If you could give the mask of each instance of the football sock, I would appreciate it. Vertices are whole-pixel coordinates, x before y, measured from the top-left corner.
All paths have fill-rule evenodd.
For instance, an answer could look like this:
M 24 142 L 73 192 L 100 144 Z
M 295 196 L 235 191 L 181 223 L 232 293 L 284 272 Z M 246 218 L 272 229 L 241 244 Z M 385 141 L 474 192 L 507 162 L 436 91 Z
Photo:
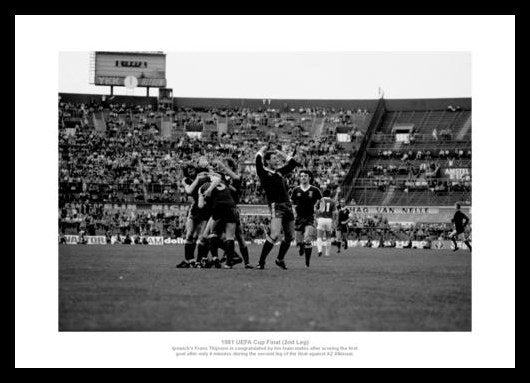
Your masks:
M 297 245 L 299 248 L 299 254 L 301 257 L 304 253 L 304 243 L 298 243 Z
M 212 258 L 218 258 L 218 251 L 220 239 L 216 236 L 213 236 L 209 238 L 210 248 L 210 253 L 212 254 Z
M 245 265 L 249 264 L 249 257 L 248 248 L 246 247 L 241 247 L 240 250 L 242 256 L 244 261 Z
M 310 246 L 306 247 L 305 248 L 305 262 L 306 266 L 309 266 L 310 264 L 310 260 L 312 251 L 312 247 L 308 247 Z
M 289 249 L 290 245 L 290 242 L 282 241 L 280 245 L 280 247 L 278 255 L 278 260 L 282 261 L 285 257 L 286 254 Z
M 320 254 L 322 251 L 322 240 L 321 238 L 317 238 L 317 249 Z
M 329 257 L 330 251 L 331 244 L 329 239 L 327 240 L 326 240 L 324 244 L 325 246 L 325 255 Z
M 207 242 L 199 242 L 197 248 L 197 262 L 201 262 L 202 259 L 205 258 L 208 253 L 209 248 Z
M 218 248 L 222 250 L 226 253 L 227 249 L 226 251 L 226 240 L 224 240 L 220 239 L 218 242 Z
M 227 240 L 226 243 L 226 248 L 227 264 L 230 265 L 234 257 L 234 240 Z
M 192 260 L 194 258 L 195 244 L 196 243 L 186 243 L 185 246 L 185 260 L 188 261 Z
M 336 244 L 338 248 L 339 253 L 341 249 L 341 244 L 342 244 L 340 240 L 338 240 L 337 239 Z
M 225 256 L 227 252 L 227 241 L 225 240 L 219 240 L 219 244 L 218 248 L 224 251 Z M 234 257 L 239 257 L 239 254 L 234 249 Z
M 468 247 L 471 252 L 472 249 L 469 241 L 465 241 L 466 246 Z
M 455 250 L 458 249 L 458 245 L 457 244 L 456 239 L 453 238 L 452 240 L 454 245 L 454 248 Z
M 259 261 L 259 264 L 265 264 L 265 262 L 266 258 L 272 249 L 274 245 L 273 243 L 267 240 L 266 240 L 262 248 L 262 250 Z

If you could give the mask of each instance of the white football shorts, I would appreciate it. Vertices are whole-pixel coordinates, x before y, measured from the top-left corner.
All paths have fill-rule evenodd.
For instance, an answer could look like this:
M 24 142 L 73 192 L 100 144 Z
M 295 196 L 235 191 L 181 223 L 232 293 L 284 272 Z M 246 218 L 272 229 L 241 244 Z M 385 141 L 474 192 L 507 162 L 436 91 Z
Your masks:
M 332 218 L 318 218 L 317 221 L 317 230 L 327 231 L 328 232 L 332 232 L 333 230 L 333 223 Z

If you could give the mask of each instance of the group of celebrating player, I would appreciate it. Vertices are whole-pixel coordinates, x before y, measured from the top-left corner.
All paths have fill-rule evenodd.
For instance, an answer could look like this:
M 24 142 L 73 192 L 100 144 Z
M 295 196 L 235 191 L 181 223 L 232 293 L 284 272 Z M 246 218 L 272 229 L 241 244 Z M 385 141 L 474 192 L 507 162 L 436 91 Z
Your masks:
M 313 174 L 305 168 L 299 172 L 300 184 L 290 192 L 286 177 L 300 165 L 293 157 L 278 150 L 270 150 L 268 146 L 263 146 L 255 156 L 256 171 L 267 199 L 271 216 L 270 226 L 256 269 L 264 269 L 267 257 L 277 241 L 281 240 L 275 264 L 282 269 L 287 269 L 285 258 L 294 238 L 299 249 L 299 256 L 305 256 L 305 266 L 309 268 L 316 228 L 316 240 L 318 256 L 330 255 L 332 231 L 336 230 L 336 244 L 340 253 L 341 245 L 347 250 L 347 225 L 350 219 L 350 212 L 343 204 L 334 202 L 329 189 L 322 191 L 310 183 Z M 199 158 L 197 166 L 189 164 L 184 170 L 185 177 L 182 182 L 186 192 L 194 199 L 188 211 L 186 223 L 185 259 L 175 267 L 179 268 L 232 268 L 236 264 L 244 262 L 244 267 L 248 269 L 254 268 L 249 261 L 249 252 L 242 233 L 238 206 L 242 178 L 233 159 L 217 160 L 210 164 L 204 156 Z M 461 236 L 469 220 L 458 207 L 454 220 L 456 230 L 450 235 L 457 250 L 456 239 Z M 234 245 L 237 240 L 241 255 L 236 253 Z M 219 258 L 219 249 L 224 250 L 224 256 Z M 465 239 L 466 245 L 471 249 L 469 241 Z M 197 247 L 197 257 L 193 256 Z
M 329 256 L 334 222 L 339 220 L 337 227 L 339 252 L 342 240 L 347 248 L 347 243 L 339 231 L 346 232 L 345 227 L 349 218 L 349 211 L 340 207 L 330 195 L 330 190 L 321 191 L 310 183 L 312 175 L 308 169 L 299 171 L 300 183 L 290 194 L 286 178 L 299 164 L 292 155 L 288 155 L 279 150 L 269 150 L 269 146 L 263 146 L 256 155 L 256 171 L 265 192 L 271 215 L 270 227 L 256 268 L 264 270 L 267 257 L 283 233 L 275 265 L 283 269 L 287 269 L 284 258 L 294 238 L 301 256 L 305 256 L 305 266 L 309 267 L 316 228 L 318 254 Z M 236 264 L 244 262 L 244 267 L 250 269 L 255 268 L 250 264 L 248 249 L 242 234 L 238 206 L 241 183 L 241 176 L 233 159 L 219 160 L 210 165 L 205 157 L 200 157 L 196 166 L 188 165 L 184 170 L 185 177 L 182 182 L 186 192 L 192 197 L 193 202 L 188 211 L 186 223 L 185 258 L 176 268 L 232 268 Z M 241 255 L 235 252 L 235 241 L 237 241 Z M 224 257 L 219 257 L 219 249 L 224 250 Z
M 241 175 L 237 173 L 237 166 L 230 157 L 223 162 L 219 160 L 210 165 L 205 157 L 200 157 L 196 167 L 190 164 L 184 170 L 184 178 L 182 182 L 186 192 L 192 197 L 193 202 L 188 211 L 186 222 L 185 258 L 176 268 L 184 268 L 196 267 L 207 268 L 222 268 L 222 261 L 218 256 L 219 247 L 225 251 L 225 268 L 231 268 L 235 265 L 244 261 L 246 268 L 253 268 L 249 262 L 248 250 L 242 235 L 239 214 L 237 206 L 241 182 Z M 235 254 L 235 243 L 236 239 L 239 245 L 241 256 Z M 194 254 L 197 246 L 197 255 L 196 260 Z M 207 257 L 211 253 L 211 258 Z

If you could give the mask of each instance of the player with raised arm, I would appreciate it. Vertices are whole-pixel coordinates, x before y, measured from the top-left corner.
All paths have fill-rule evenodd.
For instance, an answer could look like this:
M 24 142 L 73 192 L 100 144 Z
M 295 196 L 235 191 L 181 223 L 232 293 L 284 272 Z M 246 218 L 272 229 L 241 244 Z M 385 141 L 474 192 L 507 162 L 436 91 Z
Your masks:
M 209 201 L 211 204 L 213 222 L 224 225 L 223 226 L 226 243 L 226 253 L 227 259 L 225 267 L 230 268 L 234 265 L 234 244 L 237 218 L 236 205 L 231 192 L 225 181 L 219 176 L 211 176 L 211 183 L 203 185 L 199 191 L 199 207 L 203 208 Z M 218 253 L 220 237 L 216 232 L 214 228 L 210 236 L 210 250 L 214 263 L 218 265 Z
M 471 252 L 471 247 L 468 236 L 466 235 L 465 230 L 466 226 L 469 224 L 470 220 L 468 216 L 461 211 L 461 207 L 460 203 L 456 203 L 455 207 L 456 211 L 451 222 L 454 224 L 454 230 L 449 234 L 449 238 L 453 241 L 454 247 L 454 251 L 458 251 L 458 245 L 456 239 L 462 239 Z
M 336 245 L 338 249 L 336 253 L 341 253 L 341 246 L 344 245 L 344 250 L 348 250 L 348 237 L 348 225 L 352 218 L 351 212 L 345 205 L 345 201 L 346 200 L 342 199 L 337 206 L 337 210 L 338 214 L 336 228 Z
M 266 195 L 271 214 L 270 230 L 262 249 L 257 269 L 264 269 L 266 259 L 280 235 L 283 228 L 284 235 L 275 264 L 283 269 L 287 269 L 284 259 L 292 241 L 294 236 L 294 217 L 293 210 L 289 194 L 289 188 L 285 176 L 292 172 L 299 164 L 291 157 L 278 150 L 272 152 L 267 150 L 269 146 L 264 146 L 256 153 L 256 171 Z M 280 167 L 282 157 L 286 161 L 285 165 Z
M 238 243 L 239 247 L 244 263 L 244 267 L 247 269 L 253 269 L 253 265 L 250 265 L 248 248 L 242 233 L 239 208 L 237 206 L 240 200 L 242 184 L 243 181 L 242 176 L 237 170 L 237 164 L 230 158 L 226 158 L 226 164 L 220 161 L 218 165 L 226 172 L 229 177 L 229 187 L 236 204 L 237 221 L 236 226 L 235 238 Z
M 248 248 L 242 234 L 239 209 L 237 208 L 237 204 L 239 201 L 241 191 L 242 177 L 237 171 L 237 166 L 234 160 L 230 158 L 228 158 L 223 161 L 219 160 L 214 161 L 213 163 L 217 168 L 220 174 L 224 177 L 224 181 L 232 194 L 232 197 L 236 205 L 236 225 L 235 238 L 238 243 L 239 247 L 246 269 L 251 269 L 254 267 L 250 265 Z M 207 225 L 212 228 L 209 233 L 210 237 L 217 236 L 221 236 L 224 229 L 224 221 L 220 220 L 214 221 L 213 216 Z M 234 256 L 232 264 L 240 263 L 241 261 L 238 254 L 234 250 Z M 219 241 L 219 247 L 226 251 L 226 248 L 223 241 Z
M 329 189 L 323 191 L 323 197 L 317 203 L 316 209 L 317 215 L 317 248 L 319 258 L 322 254 L 322 247 L 325 247 L 325 256 L 329 256 L 329 253 L 331 245 L 331 237 L 333 230 L 333 221 L 336 221 L 337 217 L 337 211 L 335 201 L 330 197 L 331 193 Z
M 312 242 L 315 236 L 315 213 L 314 209 L 315 205 L 323 196 L 320 189 L 310 184 L 310 180 L 313 176 L 309 170 L 302 170 L 299 172 L 300 184 L 292 190 L 291 199 L 294 206 L 296 215 L 295 220 L 295 234 L 296 242 L 300 249 L 299 256 L 305 255 L 305 261 L 306 267 L 309 267 L 312 249 Z
M 205 246 L 204 241 L 200 242 L 198 240 L 205 227 L 210 215 L 210 213 L 207 208 L 200 208 L 198 205 L 199 198 L 198 193 L 199 188 L 204 184 L 210 181 L 208 163 L 204 156 L 199 159 L 198 168 L 189 163 L 183 170 L 185 178 L 181 181 L 186 193 L 192 197 L 193 201 L 188 210 L 186 221 L 186 233 L 184 251 L 185 255 L 185 259 L 175 267 L 180 268 L 189 268 L 195 266 L 194 254 L 196 243 L 199 247 L 198 252 L 202 252 L 201 248 Z

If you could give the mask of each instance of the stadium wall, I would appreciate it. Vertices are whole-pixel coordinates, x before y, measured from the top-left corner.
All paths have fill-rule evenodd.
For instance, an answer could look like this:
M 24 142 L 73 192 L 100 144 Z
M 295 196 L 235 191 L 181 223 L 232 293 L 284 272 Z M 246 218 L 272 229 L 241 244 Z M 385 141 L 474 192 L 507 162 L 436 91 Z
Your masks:
M 377 104 L 377 100 L 314 100 L 292 99 L 271 99 L 269 103 L 264 104 L 262 99 L 239 99 L 217 98 L 175 98 L 175 104 L 180 107 L 205 107 L 228 108 L 241 107 L 252 108 L 256 109 L 265 107 L 270 108 L 281 109 L 316 107 L 342 108 L 349 109 L 356 109 L 360 108 L 370 111 L 374 110 Z
M 450 223 L 455 211 L 454 207 L 450 206 L 364 206 L 357 205 L 353 206 L 347 206 L 358 216 L 373 216 L 376 214 L 380 214 L 387 218 L 390 223 L 401 223 L 405 224 L 416 223 Z M 130 212 L 134 211 L 167 212 L 175 214 L 186 214 L 189 205 L 155 204 L 104 204 L 104 210 L 111 212 L 126 211 Z M 266 216 L 270 215 L 270 211 L 267 205 L 238 205 L 240 209 L 241 215 L 251 215 Z M 461 210 L 471 218 L 471 207 L 465 206 Z
M 416 111 L 439 110 L 445 110 L 450 106 L 456 107 L 458 106 L 464 110 L 471 110 L 472 102 L 472 98 L 441 98 L 437 99 L 385 99 L 385 106 L 387 110 L 391 112 L 396 111 Z
M 155 245 L 159 246 L 168 245 L 185 245 L 185 238 L 174 238 L 159 236 L 131 236 L 131 244 L 124 244 L 125 236 L 121 235 L 114 235 L 108 238 L 102 235 L 92 236 L 68 235 L 63 235 L 60 244 L 68 245 L 99 245 L 132 246 Z M 382 246 L 380 240 L 348 240 L 348 248 L 359 247 L 367 247 L 374 248 L 387 247 L 419 249 L 449 250 L 453 249 L 453 244 L 451 240 L 417 241 L 396 241 L 393 245 L 391 241 L 384 241 Z M 262 246 L 266 239 L 255 239 L 250 241 L 244 241 L 249 245 L 255 245 Z M 457 241 L 458 248 L 464 250 L 468 250 L 463 241 Z M 290 243 L 291 247 L 297 246 L 296 241 Z M 312 241 L 312 246 L 316 246 L 316 241 Z M 135 243 L 138 238 L 140 243 Z
M 178 98 L 174 97 L 172 102 L 176 107 L 189 108 L 230 108 L 243 107 L 256 109 L 264 106 L 278 109 L 289 108 L 324 107 L 365 109 L 372 111 L 377 104 L 377 100 L 314 100 L 292 99 L 271 99 L 271 103 L 264 104 L 263 99 L 223 98 Z M 63 101 L 78 103 L 87 103 L 93 100 L 101 100 L 102 95 L 108 99 L 111 95 L 93 94 L 58 93 Z M 112 97 L 115 102 L 122 103 L 148 105 L 146 104 L 156 105 L 157 101 L 157 97 L 133 96 L 121 96 L 116 95 Z
M 239 107 L 258 108 L 266 106 L 279 109 L 294 108 L 317 107 L 350 108 L 356 109 L 359 108 L 374 111 L 377 105 L 378 99 L 368 100 L 336 100 L 322 99 L 318 100 L 288 99 L 271 99 L 271 103 L 264 104 L 262 99 L 226 98 L 179 98 L 177 97 L 173 99 L 174 105 L 178 107 L 189 108 L 198 107 L 207 108 L 211 107 L 218 108 L 232 108 Z M 471 98 L 441 98 L 437 99 L 385 99 L 385 106 L 388 111 L 400 111 L 445 110 L 451 105 L 455 107 L 458 106 L 465 110 L 471 110 Z M 59 93 L 63 101 L 79 103 L 87 103 L 93 100 L 101 100 L 101 96 L 110 97 L 109 95 L 91 94 Z M 133 96 L 113 96 L 114 102 L 147 105 L 156 105 L 157 101 L 157 97 Z
M 76 103 L 83 103 L 87 104 L 93 101 L 101 101 L 104 95 L 108 101 L 111 97 L 110 95 L 94 94 L 86 94 L 64 93 L 58 93 L 62 101 Z M 124 96 L 116 95 L 112 97 L 112 102 L 117 103 L 121 103 L 139 105 L 149 105 L 155 106 L 157 103 L 157 97 L 133 96 Z

